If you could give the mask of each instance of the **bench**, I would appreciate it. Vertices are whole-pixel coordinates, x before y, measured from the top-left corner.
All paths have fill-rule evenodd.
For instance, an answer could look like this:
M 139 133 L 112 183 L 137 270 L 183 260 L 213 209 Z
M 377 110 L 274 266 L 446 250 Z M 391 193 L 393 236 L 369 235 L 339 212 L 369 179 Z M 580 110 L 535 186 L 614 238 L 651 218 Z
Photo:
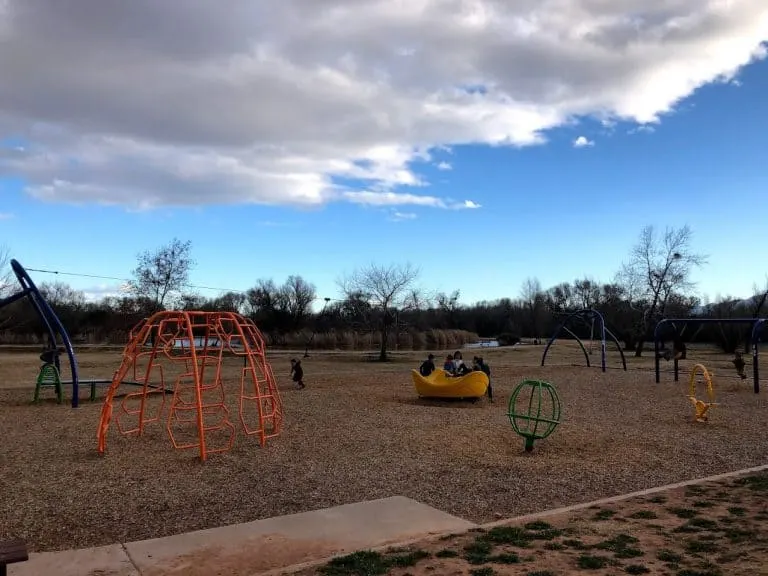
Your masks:
M 27 547 L 26 543 L 20 539 L 11 539 L 13 540 L 0 541 L 0 576 L 7 576 L 7 565 L 15 563 L 24 562 L 29 559 Z

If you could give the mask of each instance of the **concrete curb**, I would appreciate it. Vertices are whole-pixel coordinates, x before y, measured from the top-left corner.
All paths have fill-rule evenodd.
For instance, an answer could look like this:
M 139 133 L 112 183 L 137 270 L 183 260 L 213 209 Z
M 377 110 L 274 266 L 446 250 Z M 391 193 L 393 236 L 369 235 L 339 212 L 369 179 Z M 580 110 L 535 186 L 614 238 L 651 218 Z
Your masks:
M 768 464 L 736 471 L 670 484 L 592 501 L 515 517 L 478 525 L 476 528 L 489 529 L 514 523 L 525 522 L 557 515 L 570 513 L 595 506 L 599 506 L 628 500 L 657 493 L 693 485 L 719 481 L 731 478 L 768 470 Z M 348 553 L 328 557 L 321 560 L 307 562 L 269 571 L 254 573 L 249 576 L 287 576 L 303 570 L 324 565 L 334 558 L 343 557 Z M 423 537 L 410 539 L 406 541 L 395 542 L 365 549 L 370 551 L 382 552 L 392 548 L 404 547 L 423 542 L 433 542 L 447 535 L 469 533 L 471 529 L 463 532 L 445 532 L 437 534 L 428 534 Z

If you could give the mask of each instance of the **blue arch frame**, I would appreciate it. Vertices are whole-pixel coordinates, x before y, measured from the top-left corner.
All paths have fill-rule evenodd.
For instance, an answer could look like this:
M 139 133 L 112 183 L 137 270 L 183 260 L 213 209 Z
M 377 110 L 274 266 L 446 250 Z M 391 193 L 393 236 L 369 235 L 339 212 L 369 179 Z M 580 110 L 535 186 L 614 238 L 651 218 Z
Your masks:
M 548 351 L 561 332 L 565 331 L 572 336 L 576 340 L 585 356 L 587 367 L 591 366 L 588 354 L 582 342 L 567 326 L 568 322 L 572 319 L 577 318 L 587 322 L 597 320 L 601 345 L 601 368 L 602 372 L 606 372 L 606 365 L 607 345 L 606 336 L 615 343 L 620 354 L 624 371 L 627 371 L 626 360 L 621 345 L 616 337 L 606 326 L 604 316 L 599 311 L 592 309 L 583 309 L 568 314 L 555 331 L 553 335 L 548 342 L 542 355 L 541 366 L 544 366 Z
M 762 332 L 768 318 L 664 318 L 657 323 L 654 330 L 655 372 L 655 382 L 660 383 L 660 363 L 659 359 L 662 339 L 662 328 L 669 324 L 673 329 L 676 336 L 678 333 L 678 325 L 699 324 L 711 324 L 715 323 L 726 324 L 750 324 L 752 327 L 750 336 L 751 352 L 753 360 L 753 392 L 758 395 L 760 390 L 759 377 L 759 345 Z M 674 382 L 679 380 L 679 363 L 675 357 L 674 362 Z
M 33 307 L 42 321 L 49 338 L 49 343 L 53 346 L 58 346 L 57 334 L 61 340 L 67 353 L 72 376 L 72 407 L 77 409 L 79 401 L 79 383 L 78 366 L 73 347 L 69 335 L 58 317 L 38 289 L 23 266 L 17 260 L 11 259 L 10 264 L 17 279 L 22 288 L 22 291 L 0 301 L 0 309 L 24 298 L 28 298 Z M 57 357 L 56 366 L 60 371 L 60 365 Z

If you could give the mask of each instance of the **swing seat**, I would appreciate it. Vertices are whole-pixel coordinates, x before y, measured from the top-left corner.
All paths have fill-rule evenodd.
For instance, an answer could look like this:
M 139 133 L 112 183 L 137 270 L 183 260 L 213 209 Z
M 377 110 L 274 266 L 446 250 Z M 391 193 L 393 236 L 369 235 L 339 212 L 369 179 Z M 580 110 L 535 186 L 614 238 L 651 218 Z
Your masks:
M 62 385 L 59 372 L 55 365 L 51 363 L 44 363 L 41 367 L 37 378 L 33 402 L 37 404 L 40 400 L 40 392 L 43 387 L 53 387 L 55 391 L 57 399 L 57 403 L 61 404 L 63 401 L 63 394 Z

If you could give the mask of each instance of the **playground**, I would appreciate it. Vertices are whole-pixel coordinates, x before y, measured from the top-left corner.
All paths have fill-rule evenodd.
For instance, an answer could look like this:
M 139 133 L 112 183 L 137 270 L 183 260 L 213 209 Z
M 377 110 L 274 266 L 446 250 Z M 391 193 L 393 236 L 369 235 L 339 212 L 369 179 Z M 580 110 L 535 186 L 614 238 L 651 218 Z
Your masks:
M 768 440 L 763 433 L 767 403 L 752 391 L 751 381 L 738 379 L 728 357 L 708 348 L 689 346 L 687 359 L 680 361 L 680 382 L 673 382 L 671 362 L 662 362 L 661 384 L 655 384 L 653 349 L 638 359 L 628 354 L 626 372 L 615 350 L 608 349 L 606 372 L 601 372 L 599 344 L 591 350 L 592 368 L 587 368 L 582 350 L 573 341 L 557 340 L 548 352 L 546 366 L 539 366 L 544 346 L 526 345 L 482 351 L 493 372 L 494 404 L 485 399 L 472 403 L 417 399 L 409 372 L 423 360 L 419 353 L 395 354 L 391 363 L 365 362 L 359 353 L 315 353 L 303 361 L 307 389 L 295 390 L 289 376 L 291 354 L 271 349 L 267 354 L 277 381 L 284 413 L 280 435 L 261 446 L 258 435 L 248 437 L 238 428 L 232 449 L 201 462 L 196 450 L 174 450 L 163 423 L 148 423 L 142 436 L 121 436 L 113 422 L 103 456 L 97 452 L 97 434 L 106 387 L 98 387 L 96 402 L 89 401 L 89 388 L 81 384 L 79 408 L 70 408 L 71 386 L 64 389 L 65 401 L 58 405 L 53 389 L 42 389 L 40 403 L 31 405 L 35 378 L 40 368 L 39 348 L 0 351 L 0 434 L 3 440 L 0 480 L 4 496 L 0 501 L 0 540 L 16 536 L 25 539 L 32 551 L 60 550 L 150 538 L 397 495 L 404 496 L 473 522 L 486 522 L 766 463 Z M 562 403 L 562 424 L 528 454 L 507 418 L 507 401 L 516 385 L 528 377 L 554 383 Z M 696 362 L 705 365 L 713 375 L 716 402 L 706 423 L 695 422 L 688 387 L 687 373 Z M 121 365 L 121 350 L 76 350 L 81 380 L 111 378 Z M 221 380 L 235 421 L 243 360 L 235 356 L 224 361 Z M 703 384 L 696 393 L 706 400 Z

